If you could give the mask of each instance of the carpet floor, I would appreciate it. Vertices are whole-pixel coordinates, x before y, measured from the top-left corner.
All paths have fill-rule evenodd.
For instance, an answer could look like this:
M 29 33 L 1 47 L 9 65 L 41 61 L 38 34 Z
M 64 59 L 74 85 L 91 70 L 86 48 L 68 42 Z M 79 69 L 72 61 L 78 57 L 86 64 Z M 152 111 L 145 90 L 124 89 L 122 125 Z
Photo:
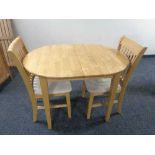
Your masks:
M 120 135 L 138 135 L 155 134 L 155 57 L 146 57 L 148 58 L 143 58 L 133 75 L 129 83 L 126 93 L 123 106 L 123 115 L 116 114 L 116 104 L 113 109 L 113 113 L 109 123 L 104 123 L 104 108 L 102 107 L 97 108 L 93 109 L 92 116 L 90 120 L 86 120 L 87 104 L 88 98 L 81 98 L 81 91 L 82 81 L 72 81 L 72 86 L 73 90 L 71 94 L 72 110 L 72 119 L 68 121 L 66 109 L 52 109 L 53 123 L 53 129 L 51 130 L 47 129 L 47 125 L 44 110 L 39 111 L 38 116 L 38 121 L 34 124 L 32 121 L 32 117 L 31 104 L 26 90 L 22 80 L 18 72 L 14 72 L 14 77 L 12 81 L 8 81 L 3 87 L 0 91 L 0 134 L 10 135 L 41 135 L 65 135 L 63 134 L 72 135 L 74 134 L 79 135 Z M 64 98 L 62 97 L 60 98 L 54 98 L 52 102 L 64 102 Z M 97 98 L 97 100 L 102 100 L 102 98 Z

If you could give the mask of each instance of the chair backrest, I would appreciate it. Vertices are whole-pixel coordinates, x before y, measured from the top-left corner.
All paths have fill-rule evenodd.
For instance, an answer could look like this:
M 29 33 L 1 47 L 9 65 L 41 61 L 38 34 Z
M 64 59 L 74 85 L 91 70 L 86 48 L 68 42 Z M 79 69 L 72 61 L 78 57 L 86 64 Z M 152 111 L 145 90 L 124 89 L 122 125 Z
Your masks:
M 18 38 L 15 38 L 9 46 L 8 51 L 9 58 L 12 60 L 14 66 L 16 66 L 23 80 L 25 85 L 27 88 L 28 89 L 30 88 L 30 84 L 32 81 L 32 75 L 25 70 L 22 62 L 24 58 L 28 52 L 24 44 L 24 43 L 20 37 L 16 37 Z
M 123 36 L 120 40 L 118 48 L 118 51 L 122 54 L 127 57 L 129 61 L 129 65 L 127 69 L 124 74 L 123 73 L 121 80 L 123 81 L 121 81 L 124 86 L 127 86 L 129 80 L 137 66 L 143 55 L 147 48 L 142 46 L 134 41 L 130 39 L 125 36 Z

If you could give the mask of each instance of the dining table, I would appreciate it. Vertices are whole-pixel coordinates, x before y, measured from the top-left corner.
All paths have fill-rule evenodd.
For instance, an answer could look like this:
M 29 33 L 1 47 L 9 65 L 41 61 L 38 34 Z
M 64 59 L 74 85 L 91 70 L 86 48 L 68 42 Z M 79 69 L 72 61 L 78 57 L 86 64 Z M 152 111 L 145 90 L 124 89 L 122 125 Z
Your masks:
M 48 92 L 48 80 L 52 81 L 75 80 L 82 80 L 102 78 L 112 78 L 111 83 L 107 109 L 105 116 L 105 121 L 109 121 L 113 106 L 121 74 L 125 71 L 129 64 L 128 59 L 123 56 L 119 51 L 112 49 L 100 44 L 55 44 L 53 45 L 49 45 L 38 48 L 33 50 L 27 54 L 23 60 L 24 67 L 28 72 L 33 74 L 39 77 L 40 81 L 45 111 L 48 126 L 50 129 L 51 123 L 50 104 Z

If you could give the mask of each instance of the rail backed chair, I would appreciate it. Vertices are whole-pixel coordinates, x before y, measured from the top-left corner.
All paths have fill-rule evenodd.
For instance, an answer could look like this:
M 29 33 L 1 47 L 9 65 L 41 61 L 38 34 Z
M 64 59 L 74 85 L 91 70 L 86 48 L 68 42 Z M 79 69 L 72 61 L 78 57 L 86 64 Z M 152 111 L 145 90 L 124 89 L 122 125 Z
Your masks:
M 121 74 L 118 87 L 117 90 L 118 97 L 117 100 L 114 101 L 118 103 L 118 105 L 117 109 L 120 114 L 122 112 L 122 108 L 123 100 L 125 93 L 129 80 L 131 77 L 138 64 L 147 48 L 142 46 L 134 41 L 130 39 L 125 36 L 123 36 L 120 40 L 119 45 L 117 50 L 112 48 L 113 52 L 119 52 L 127 58 L 128 58 L 129 62 L 129 65 L 125 71 Z M 97 96 L 103 96 L 101 95 L 108 97 L 108 96 L 110 92 L 111 78 L 102 78 L 94 80 L 89 80 L 83 81 L 82 91 L 82 95 L 84 98 L 86 94 L 86 90 L 90 93 L 88 107 L 87 115 L 87 119 L 90 119 L 91 113 L 93 107 L 103 106 L 103 105 L 107 106 L 107 104 L 97 103 L 98 104 L 93 103 L 94 101 L 94 97 Z
M 42 99 L 42 93 L 40 85 L 39 77 L 32 74 L 31 74 L 24 69 L 22 62 L 24 58 L 28 52 L 21 37 L 16 37 L 10 45 L 8 49 L 8 52 L 9 56 L 13 62 L 13 63 L 17 68 L 23 80 L 28 92 L 32 105 L 33 117 L 33 121 L 36 122 L 37 120 L 37 111 L 41 109 L 45 109 L 44 106 L 38 105 L 37 102 L 38 99 Z M 68 117 L 69 118 L 71 118 L 71 111 L 70 94 L 71 90 L 72 90 L 70 81 L 54 82 L 50 82 L 50 80 L 48 80 L 48 87 L 49 97 L 58 96 L 65 96 L 67 104 L 52 105 L 50 108 L 60 108 L 67 107 Z M 53 126 L 49 127 L 52 128 L 52 127 Z

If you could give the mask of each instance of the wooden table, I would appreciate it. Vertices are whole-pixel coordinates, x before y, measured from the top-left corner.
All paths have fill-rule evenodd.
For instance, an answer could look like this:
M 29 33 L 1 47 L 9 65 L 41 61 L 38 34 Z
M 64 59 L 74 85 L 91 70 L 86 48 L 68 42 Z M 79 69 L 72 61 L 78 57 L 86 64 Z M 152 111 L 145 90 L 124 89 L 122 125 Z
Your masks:
M 56 80 L 82 80 L 94 78 L 105 77 L 112 77 L 111 88 L 109 99 L 108 108 L 106 115 L 106 120 L 108 121 L 111 113 L 116 91 L 118 85 L 119 79 L 121 72 L 125 70 L 129 63 L 127 59 L 118 52 L 115 52 L 101 45 L 87 44 L 81 44 L 69 45 L 63 44 L 65 45 L 54 45 L 42 47 L 34 50 L 28 54 L 26 56 L 23 61 L 24 66 L 27 71 L 35 75 L 39 76 L 43 95 L 43 99 L 45 107 L 49 107 L 49 101 L 48 90 L 47 79 Z M 46 116 L 50 116 L 50 110 L 45 110 L 46 118 L 52 118 Z M 51 119 L 47 119 L 48 126 L 49 128 L 51 123 Z

